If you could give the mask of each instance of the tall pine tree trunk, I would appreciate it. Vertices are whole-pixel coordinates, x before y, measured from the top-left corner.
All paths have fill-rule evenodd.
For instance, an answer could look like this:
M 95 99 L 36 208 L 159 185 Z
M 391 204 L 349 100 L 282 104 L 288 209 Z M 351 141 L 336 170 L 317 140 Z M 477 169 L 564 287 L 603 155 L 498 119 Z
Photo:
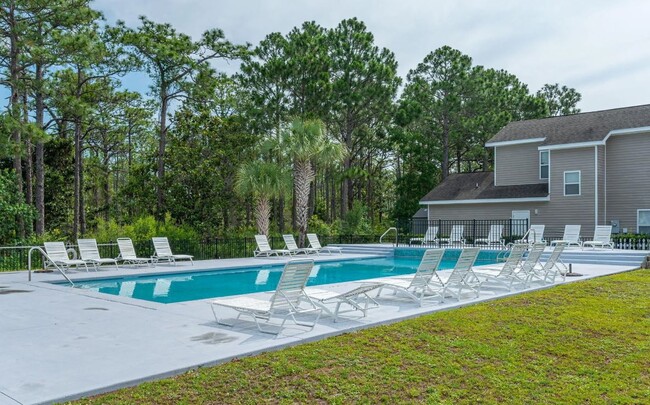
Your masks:
M 24 163 L 25 179 L 25 188 L 26 202 L 31 205 L 34 203 L 33 198 L 33 146 L 31 134 L 27 134 L 25 141 L 26 158 Z M 27 93 L 24 91 L 22 96 L 23 116 L 23 123 L 26 127 L 29 122 L 29 118 Z M 31 225 L 29 230 L 30 234 L 33 228 Z
M 446 179 L 449 173 L 449 123 L 446 114 L 443 118 L 442 138 L 443 154 L 441 166 L 441 172 L 442 180 Z
M 348 202 L 350 197 L 351 189 L 351 180 L 344 178 L 341 183 L 341 197 L 340 202 L 341 200 L 340 215 L 343 221 L 347 215 L 348 209 Z M 350 168 L 351 164 L 350 158 L 347 155 L 344 160 L 344 172 L 347 173 Z
M 166 118 L 168 106 L 168 103 L 166 90 L 163 90 L 161 97 L 162 105 L 161 105 L 160 128 L 157 162 L 157 174 L 158 180 L 156 188 L 157 194 L 157 209 L 156 216 L 160 219 L 164 218 L 164 187 L 163 182 L 165 173 L 164 160 L 166 145 L 167 126 L 166 122 Z
M 14 128 L 11 132 L 11 138 L 13 142 L 14 151 L 13 158 L 13 168 L 16 175 L 16 186 L 18 194 L 18 198 L 20 202 L 24 202 L 21 148 L 21 131 L 19 126 L 21 114 L 21 110 L 19 102 L 19 83 L 21 74 L 21 70 L 19 64 L 20 53 L 18 43 L 19 40 L 17 23 L 15 19 L 15 5 L 12 1 L 10 5 L 8 15 L 4 16 L 10 26 L 10 30 L 9 40 L 10 44 L 9 55 L 9 65 L 10 103 L 9 109 L 13 123 Z M 18 217 L 18 236 L 23 239 L 25 235 L 25 226 L 23 217 Z
M 81 214 L 82 210 L 82 170 L 81 123 L 81 117 L 76 117 L 74 124 L 74 198 L 73 221 L 72 235 L 74 241 L 79 235 L 81 230 L 82 216 Z
M 103 159 L 103 167 L 105 176 L 103 184 L 104 188 L 103 190 L 104 198 L 103 204 L 104 206 L 104 218 L 106 222 L 110 219 L 111 203 L 112 205 L 111 197 L 110 182 L 109 155 L 105 151 Z

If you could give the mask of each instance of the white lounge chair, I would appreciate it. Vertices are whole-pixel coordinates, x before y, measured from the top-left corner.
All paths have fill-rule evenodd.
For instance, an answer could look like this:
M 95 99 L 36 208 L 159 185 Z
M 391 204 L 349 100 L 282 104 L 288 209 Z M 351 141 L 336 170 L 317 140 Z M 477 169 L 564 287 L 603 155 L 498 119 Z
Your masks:
M 593 240 L 585 241 L 582 243 L 582 247 L 591 246 L 593 250 L 597 246 L 604 248 L 607 246 L 613 250 L 614 246 L 611 240 L 612 226 L 610 225 L 606 225 L 604 226 L 596 226 L 594 232 L 594 236 Z
M 528 284 L 533 276 L 533 272 L 540 266 L 540 260 L 543 253 L 546 247 L 546 242 L 538 242 L 529 247 L 529 251 L 525 256 L 520 269 L 521 273 L 525 275 L 528 279 L 527 284 Z
M 304 290 L 311 300 L 328 314 L 333 317 L 334 322 L 337 322 L 339 314 L 348 312 L 361 311 L 365 318 L 368 309 L 379 307 L 379 305 L 368 293 L 380 287 L 380 285 L 375 283 L 361 285 L 361 286 L 342 292 L 313 287 L 308 287 Z M 341 311 L 342 304 L 346 304 L 352 308 Z M 334 310 L 328 308 L 330 304 L 335 304 Z
M 421 244 L 433 244 L 437 243 L 438 239 L 437 237 L 438 231 L 438 226 L 429 226 L 423 238 L 411 238 L 409 242 L 410 243 L 418 242 Z
M 138 257 L 135 251 L 132 240 L 129 238 L 118 238 L 117 242 L 120 253 L 118 260 L 122 261 L 125 264 L 145 264 L 152 265 L 153 261 L 151 258 L 144 258 Z
M 69 270 L 71 266 L 75 266 L 78 269 L 80 265 L 83 265 L 87 273 L 88 271 L 87 263 L 83 260 L 77 259 L 70 259 L 67 252 L 64 242 L 44 242 L 45 251 L 50 260 L 55 264 L 61 267 L 65 270 Z
M 320 242 L 317 235 L 312 233 L 309 233 L 306 235 L 310 245 L 310 247 L 316 249 L 319 253 L 325 251 L 329 252 L 331 254 L 332 252 L 336 252 L 340 254 L 342 253 L 342 249 L 340 247 L 330 246 L 324 246 L 326 247 L 321 246 Z
M 457 244 L 464 245 L 466 240 L 463 237 L 464 229 L 464 225 L 453 225 L 451 231 L 450 236 L 446 238 L 440 238 L 439 241 L 440 244 L 444 243 L 449 245 L 453 244 Z
M 176 265 L 176 260 L 189 260 L 193 266 L 193 256 L 185 254 L 173 254 L 167 237 L 153 237 L 152 240 L 154 246 L 155 254 L 153 258 L 155 261 L 166 260 Z
M 92 264 L 96 270 L 103 264 L 114 264 L 117 270 L 119 270 L 118 264 L 116 259 L 110 258 L 101 258 L 99 252 L 97 243 L 95 239 L 78 239 L 77 241 L 81 260 Z
M 483 266 L 473 269 L 476 276 L 485 283 L 492 283 L 506 287 L 510 292 L 514 284 L 518 283 L 525 287 L 529 278 L 524 274 L 520 273 L 520 265 L 524 254 L 527 250 L 528 244 L 514 244 L 510 250 L 505 262 L 499 266 Z
M 536 266 L 530 273 L 530 281 L 540 281 L 543 283 L 554 283 L 557 276 L 561 276 L 564 281 L 568 270 L 560 258 L 567 244 L 557 243 L 548 260 L 539 267 Z
M 284 234 L 283 237 L 284 243 L 285 241 L 286 248 L 290 253 L 291 255 L 295 255 L 301 253 L 308 254 L 312 253 L 319 254 L 317 249 L 309 247 L 305 248 L 299 248 L 297 244 L 293 235 L 291 234 Z
M 550 243 L 551 246 L 555 246 L 557 244 L 561 243 L 567 245 L 567 247 L 573 245 L 580 247 L 582 246 L 582 242 L 580 240 L 580 235 L 581 225 L 566 225 L 565 227 L 564 234 L 561 240 L 555 240 Z
M 480 248 L 464 248 L 461 253 L 456 263 L 447 280 L 443 281 L 438 276 L 437 280 L 432 279 L 432 283 L 434 287 L 439 287 L 443 302 L 449 293 L 453 297 L 455 297 L 460 301 L 464 288 L 475 293 L 476 297 L 480 295 L 481 282 L 473 272 L 472 268 L 480 252 Z
M 266 235 L 255 235 L 255 238 L 257 246 L 256 250 L 254 252 L 254 257 L 258 257 L 262 256 L 269 257 L 273 255 L 277 256 L 282 255 L 291 255 L 290 251 L 283 249 L 273 249 L 271 248 Z
M 428 249 L 425 252 L 415 274 L 410 277 L 390 277 L 371 280 L 371 282 L 379 284 L 379 288 L 377 294 L 378 297 L 384 288 L 394 291 L 395 294 L 400 293 L 416 302 L 421 306 L 425 298 L 435 296 L 442 298 L 437 290 L 432 289 L 430 284 L 432 277 L 437 276 L 436 272 L 446 249 Z
M 515 241 L 515 243 L 527 243 L 531 245 L 542 242 L 545 243 L 544 236 L 545 225 L 540 224 L 536 224 L 531 226 L 522 239 Z
M 492 224 L 490 228 L 489 234 L 488 234 L 487 238 L 479 238 L 475 239 L 475 244 L 498 245 L 505 246 L 504 240 L 502 237 L 504 225 L 496 225 Z
M 305 293 L 305 285 L 314 263 L 312 259 L 290 260 L 285 266 L 275 292 L 269 301 L 244 296 L 216 299 L 210 304 L 217 323 L 228 326 L 233 326 L 233 324 L 224 322 L 217 314 L 215 306 L 228 308 L 238 312 L 237 320 L 242 315 L 247 315 L 253 318 L 260 332 L 278 335 L 288 318 L 292 319 L 296 324 L 313 328 L 320 317 L 322 312 Z M 259 321 L 263 320 L 268 323 L 274 315 L 284 315 L 278 331 L 263 329 Z M 295 315 L 304 315 L 306 314 L 317 314 L 316 319 L 313 323 L 298 322 Z

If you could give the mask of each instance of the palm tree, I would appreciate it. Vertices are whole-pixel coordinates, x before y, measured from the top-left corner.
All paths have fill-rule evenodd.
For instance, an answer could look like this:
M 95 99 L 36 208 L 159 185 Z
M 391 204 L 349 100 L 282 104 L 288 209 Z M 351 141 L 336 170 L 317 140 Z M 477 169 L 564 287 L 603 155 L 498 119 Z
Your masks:
M 315 165 L 321 162 L 341 161 L 344 156 L 344 149 L 341 144 L 333 142 L 326 134 L 321 120 L 307 120 L 295 119 L 292 124 L 290 130 L 283 133 L 282 145 L 285 152 L 291 157 L 293 164 L 294 188 L 296 199 L 296 221 L 299 233 L 299 245 L 304 247 L 304 241 L 307 230 L 308 216 L 308 203 L 310 187 L 316 175 Z
M 271 205 L 270 200 L 284 194 L 289 188 L 289 179 L 287 173 L 280 167 L 276 164 L 262 161 L 252 161 L 241 164 L 236 177 L 235 188 L 236 192 L 242 196 L 252 196 L 254 200 L 254 214 L 258 233 L 268 236 L 271 210 Z

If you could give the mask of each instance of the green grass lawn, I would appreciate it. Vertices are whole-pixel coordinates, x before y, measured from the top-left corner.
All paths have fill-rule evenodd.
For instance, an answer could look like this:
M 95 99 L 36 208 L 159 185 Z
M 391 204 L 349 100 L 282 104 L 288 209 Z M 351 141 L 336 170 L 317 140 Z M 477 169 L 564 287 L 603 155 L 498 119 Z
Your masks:
M 581 282 L 430 315 L 387 326 L 382 326 L 239 360 L 83 400 L 75 403 L 153 403 L 157 404 L 232 403 L 449 403 L 516 403 L 520 404 L 581 403 L 650 404 L 650 270 L 638 271 Z

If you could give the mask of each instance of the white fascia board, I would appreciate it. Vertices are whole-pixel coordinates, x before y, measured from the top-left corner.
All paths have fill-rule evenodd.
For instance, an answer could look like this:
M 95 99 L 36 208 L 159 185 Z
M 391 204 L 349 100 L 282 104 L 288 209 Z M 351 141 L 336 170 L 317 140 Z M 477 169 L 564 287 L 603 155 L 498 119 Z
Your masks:
M 536 202 L 545 202 L 550 201 L 550 195 L 545 197 L 512 198 L 492 199 L 485 199 L 463 200 L 453 200 L 431 201 L 420 201 L 419 205 L 443 205 L 466 204 L 475 204 L 498 203 L 513 203 Z
M 604 140 L 602 141 L 596 141 L 584 142 L 564 144 L 550 145 L 543 145 L 538 147 L 538 150 L 553 150 L 572 149 L 589 147 L 596 146 L 604 145 Z
M 516 140 L 509 141 L 493 142 L 489 142 L 485 144 L 485 147 L 497 147 L 515 145 L 533 143 L 543 142 L 546 138 L 532 138 L 528 139 Z
M 650 132 L 650 125 L 645 127 L 630 128 L 624 129 L 619 129 L 610 131 L 605 138 L 604 137 L 603 143 L 607 141 L 608 140 L 610 136 L 621 135 L 628 135 L 642 133 L 646 132 Z

